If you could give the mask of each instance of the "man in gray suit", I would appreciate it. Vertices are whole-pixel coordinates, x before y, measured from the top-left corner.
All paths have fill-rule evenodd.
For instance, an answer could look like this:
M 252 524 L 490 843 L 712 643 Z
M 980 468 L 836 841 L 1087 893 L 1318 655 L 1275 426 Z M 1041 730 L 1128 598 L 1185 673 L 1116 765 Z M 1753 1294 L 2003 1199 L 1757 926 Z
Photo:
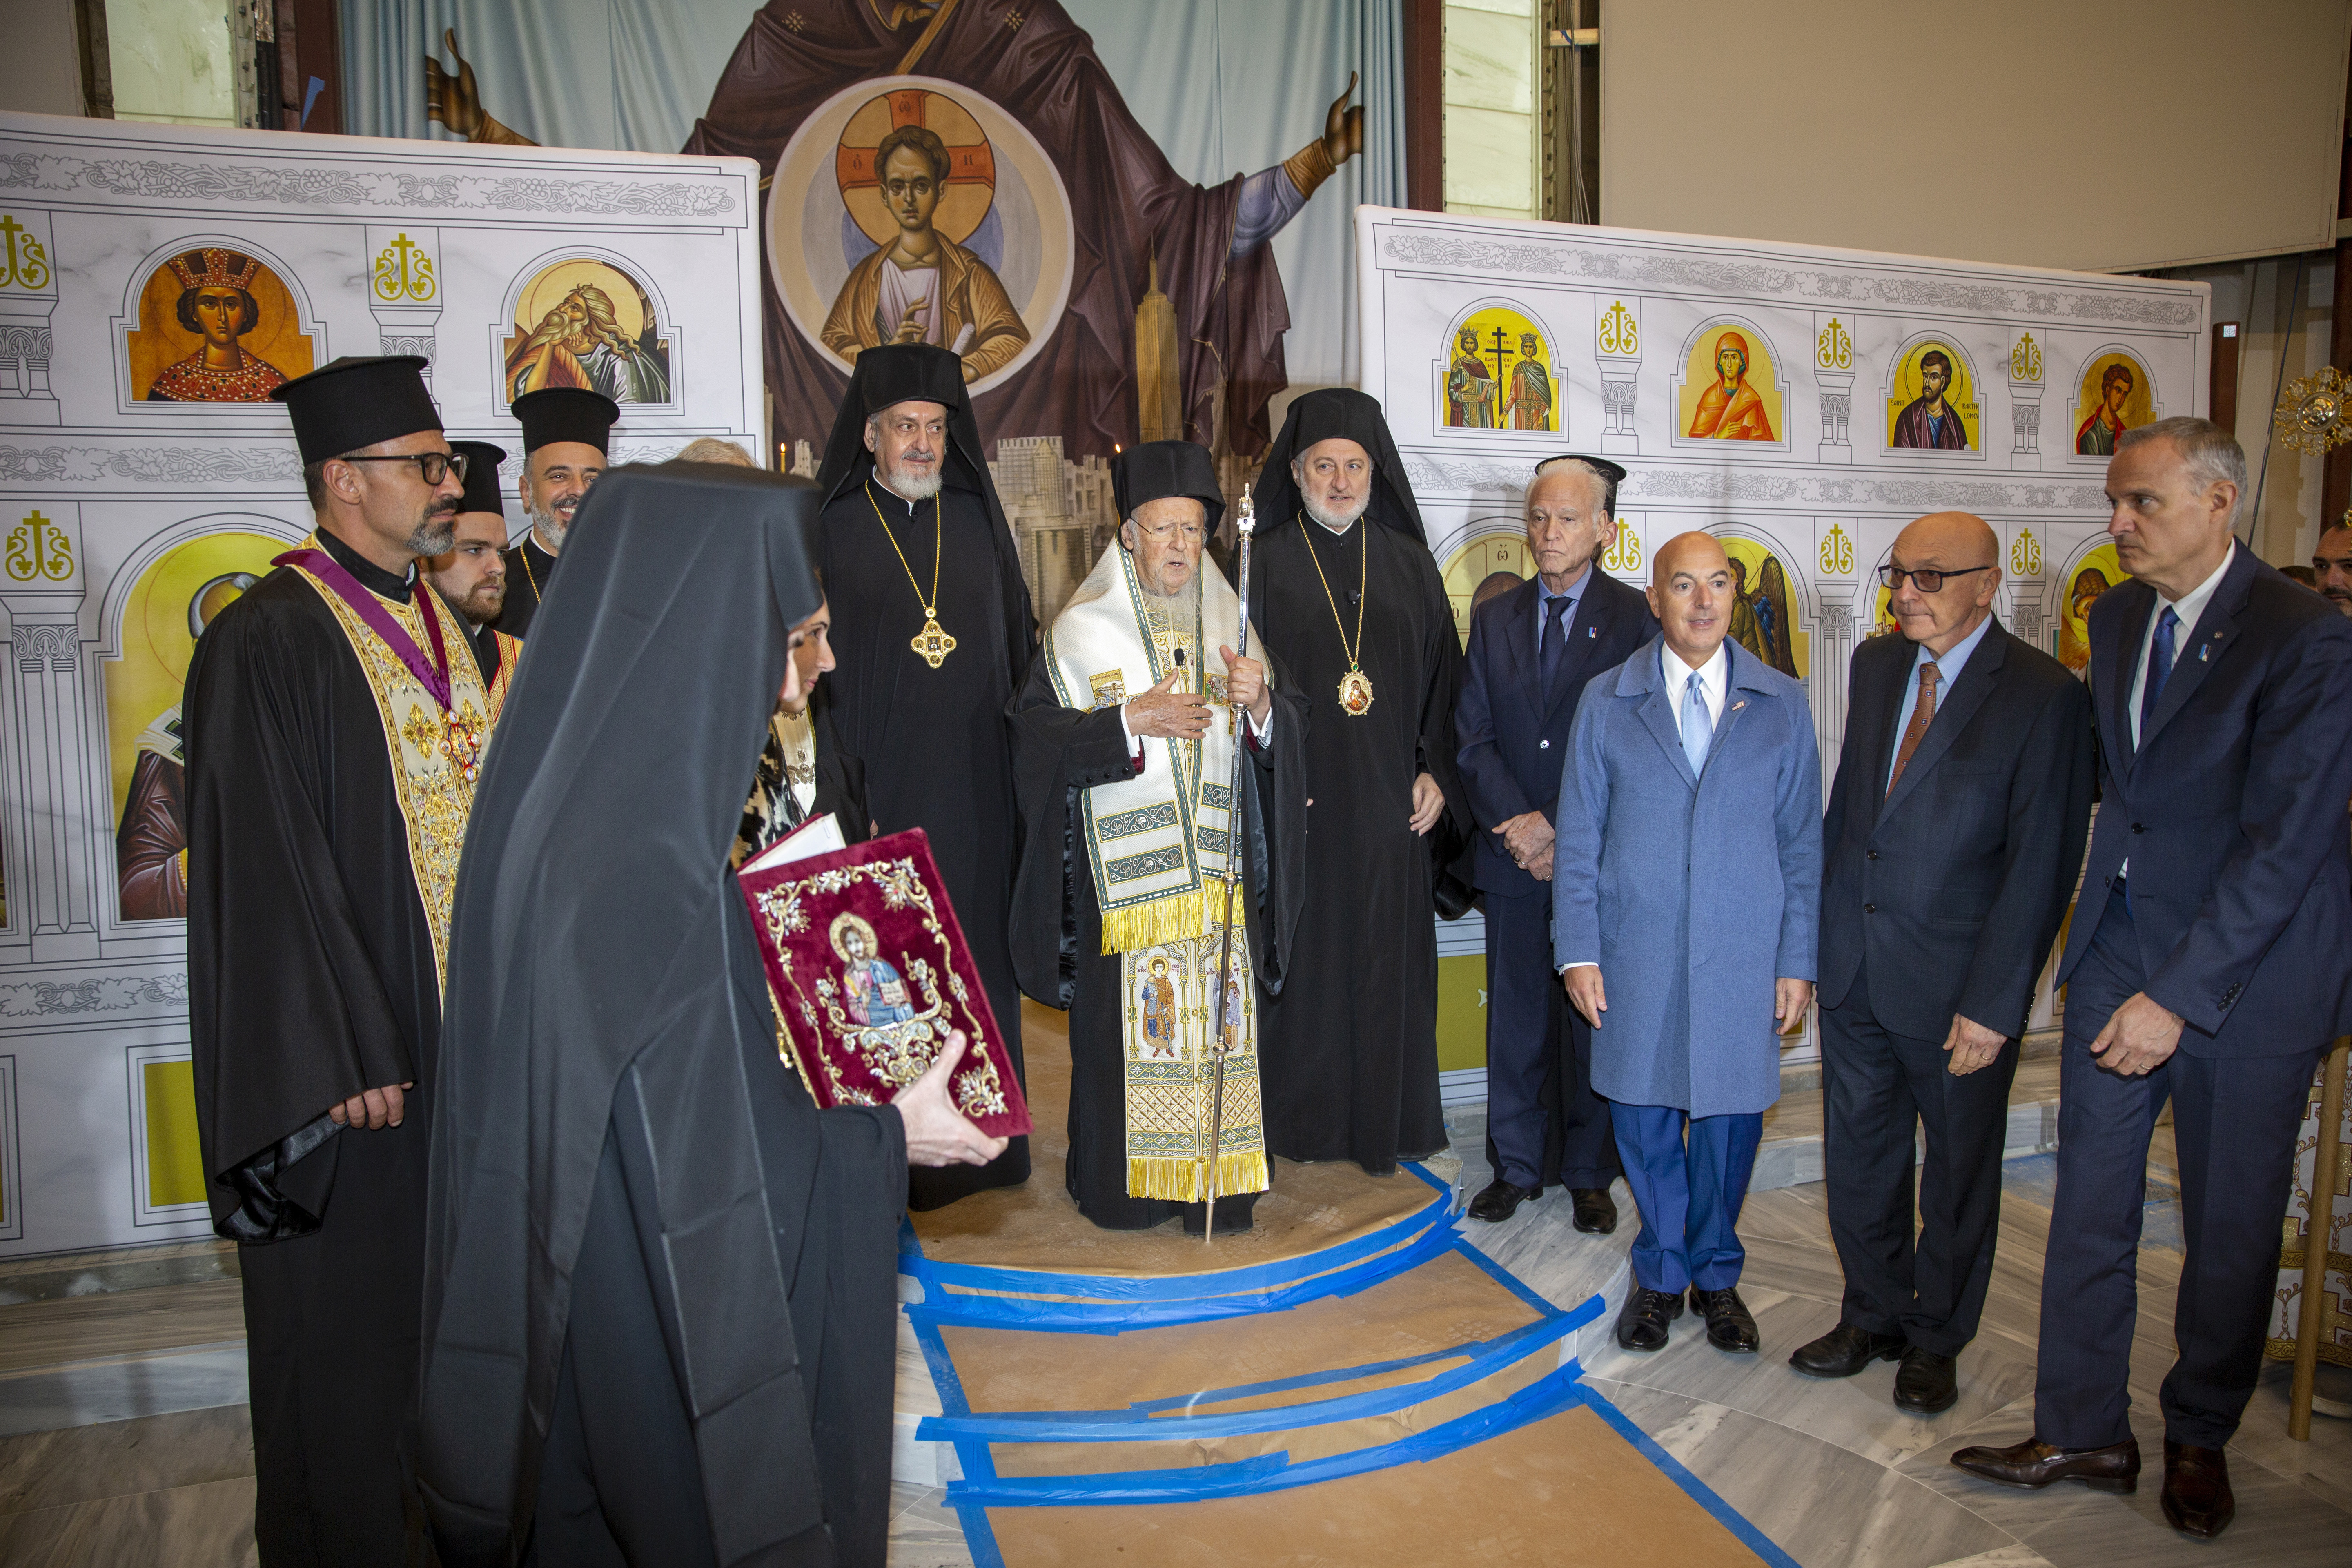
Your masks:
M 1818 1377 L 1853 1376 L 1874 1360 L 1901 1358 L 1894 1403 L 1912 1415 L 1935 1415 L 1957 1402 L 1956 1357 L 1977 1331 L 1997 1240 L 2007 1102 L 2027 1013 L 2081 868 L 2094 773 L 2089 696 L 2062 664 L 2009 634 L 1991 615 L 2000 576 L 1999 539 L 1983 520 L 1961 511 L 1919 518 L 1900 533 L 1881 573 L 1902 635 L 1866 640 L 1852 658 L 1845 738 L 1825 820 L 1821 986 L 1828 1219 L 1847 1281 L 1838 1326 L 1791 1354 L 1796 1370 Z M 1914 1230 L 1914 1132 L 1924 1122 L 1927 1142 Z
M 1728 557 L 1712 536 L 1691 531 L 1668 542 L 1654 556 L 1649 598 L 1663 631 L 1619 668 L 1589 682 L 1580 700 L 1556 813 L 1554 956 L 1572 1003 L 1592 1029 L 1593 1089 L 1607 1099 L 1625 1173 L 1643 1222 L 1630 1256 L 1635 1281 L 1616 1325 L 1620 1345 L 1637 1352 L 1663 1349 L 1686 1289 L 1717 1348 L 1740 1354 L 1759 1350 L 1757 1327 L 1736 1288 L 1745 1257 L 1735 1228 L 1760 1139 L 1761 1113 L 1779 1097 L 1779 1025 L 1804 1016 L 1815 971 L 1821 862 L 1820 760 L 1803 687 L 1726 638 L 1736 593 Z

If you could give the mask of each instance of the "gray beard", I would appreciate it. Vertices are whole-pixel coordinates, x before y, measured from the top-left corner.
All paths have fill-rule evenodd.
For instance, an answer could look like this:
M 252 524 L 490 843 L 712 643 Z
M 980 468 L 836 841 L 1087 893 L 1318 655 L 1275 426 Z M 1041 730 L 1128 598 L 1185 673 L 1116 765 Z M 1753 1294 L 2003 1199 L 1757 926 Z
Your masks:
M 884 487 L 911 505 L 933 498 L 943 487 L 943 469 L 935 471 L 928 476 L 916 476 L 898 469 L 886 468 L 877 462 L 877 473 Z
M 525 507 L 526 515 L 550 553 L 559 553 L 568 530 L 568 521 L 559 513 L 551 509 L 542 510 L 535 507 Z
M 453 550 L 455 542 L 456 513 L 448 512 L 421 519 L 403 547 L 414 555 L 430 557 L 447 553 Z
M 1318 524 L 1336 534 L 1345 534 L 1363 514 L 1369 504 L 1369 494 L 1345 513 L 1327 511 L 1314 500 L 1302 494 L 1301 504 L 1307 516 Z

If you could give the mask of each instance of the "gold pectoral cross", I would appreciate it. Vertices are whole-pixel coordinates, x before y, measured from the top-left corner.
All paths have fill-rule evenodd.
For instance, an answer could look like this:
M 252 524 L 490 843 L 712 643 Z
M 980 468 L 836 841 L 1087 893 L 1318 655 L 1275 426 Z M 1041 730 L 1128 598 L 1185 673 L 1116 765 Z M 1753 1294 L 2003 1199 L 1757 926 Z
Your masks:
M 924 626 L 910 641 L 909 647 L 934 669 L 939 668 L 957 646 L 957 640 L 941 627 L 934 615 L 928 618 Z

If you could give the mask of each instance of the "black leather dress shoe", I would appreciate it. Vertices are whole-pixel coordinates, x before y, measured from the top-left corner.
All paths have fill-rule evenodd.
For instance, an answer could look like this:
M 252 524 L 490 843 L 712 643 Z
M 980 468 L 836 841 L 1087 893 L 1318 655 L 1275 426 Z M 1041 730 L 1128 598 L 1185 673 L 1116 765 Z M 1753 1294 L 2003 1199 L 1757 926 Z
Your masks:
M 1690 1293 L 1693 1310 L 1706 1318 L 1708 1341 L 1720 1350 L 1735 1353 L 1756 1353 L 1761 1343 L 1756 1322 L 1734 1286 L 1708 1291 L 1693 1284 Z
M 1923 1415 L 1934 1415 L 1950 1408 L 1957 1401 L 1956 1357 L 1944 1355 L 1914 1346 L 1904 1349 L 1894 1387 L 1894 1404 L 1907 1413 Z
M 2169 1438 L 2165 1441 L 2165 1477 L 2160 1504 L 2167 1519 L 2182 1533 L 2203 1540 L 2218 1536 L 2234 1518 L 2234 1500 L 2223 1450 L 2191 1447 Z
M 1571 1189 L 1574 1228 L 1580 1232 L 1604 1235 L 1612 1234 L 1618 1223 L 1618 1211 L 1610 1192 L 1605 1189 Z
M 1878 1334 L 1843 1321 L 1833 1330 L 1791 1352 L 1790 1365 L 1806 1375 L 1822 1378 L 1843 1378 L 1858 1374 L 1874 1361 L 1893 1360 L 1903 1352 L 1906 1343 L 1902 1336 Z
M 1502 1178 L 1496 1178 L 1473 1199 L 1467 1208 L 1471 1217 L 1488 1222 L 1499 1222 L 1509 1219 L 1523 1203 L 1538 1195 L 1538 1190 L 1519 1187 Z
M 2120 1494 L 2135 1493 L 2142 1458 L 2135 1437 L 2108 1447 L 2068 1450 L 2056 1447 L 2036 1437 L 2009 1447 L 1972 1447 L 1958 1450 L 1950 1457 L 1951 1464 L 1974 1475 L 2009 1486 L 2038 1490 L 2060 1479 L 2074 1479 L 2094 1489 Z
M 1644 1289 L 1636 1284 L 1631 1289 L 1616 1324 L 1616 1337 L 1621 1347 L 1629 1351 L 1654 1352 L 1664 1348 L 1669 1339 L 1669 1324 L 1682 1314 L 1684 1304 L 1680 1293 Z

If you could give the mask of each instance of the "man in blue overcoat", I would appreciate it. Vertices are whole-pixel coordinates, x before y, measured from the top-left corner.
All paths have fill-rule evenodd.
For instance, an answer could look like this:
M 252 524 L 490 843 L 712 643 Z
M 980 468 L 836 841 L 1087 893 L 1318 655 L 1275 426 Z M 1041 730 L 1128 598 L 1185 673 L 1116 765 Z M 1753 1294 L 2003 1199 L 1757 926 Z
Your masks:
M 1820 757 L 1803 688 L 1726 638 L 1737 592 L 1727 555 L 1711 535 L 1689 531 L 1656 552 L 1648 598 L 1663 631 L 1620 667 L 1590 682 L 1580 703 L 1559 804 L 1555 862 L 1555 960 L 1573 1005 L 1593 1027 L 1592 1087 L 1609 1100 L 1622 1163 L 1643 1224 L 1631 1253 L 1634 1282 L 1616 1325 L 1620 1345 L 1642 1352 L 1664 1348 L 1685 1289 L 1718 1349 L 1749 1354 L 1759 1349 L 1756 1323 L 1735 1289 L 1745 1256 L 1735 1229 L 1760 1138 L 1761 1114 L 1779 1097 L 1779 1026 L 1805 1014 L 1814 980 L 1822 854 Z

